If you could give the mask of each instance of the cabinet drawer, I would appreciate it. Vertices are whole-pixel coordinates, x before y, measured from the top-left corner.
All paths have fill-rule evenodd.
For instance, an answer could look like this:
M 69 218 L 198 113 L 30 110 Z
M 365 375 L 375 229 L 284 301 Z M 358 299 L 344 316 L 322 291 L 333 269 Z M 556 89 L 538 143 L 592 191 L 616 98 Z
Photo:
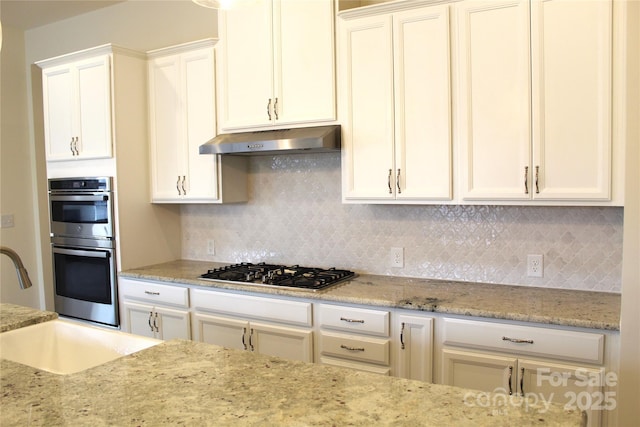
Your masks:
M 604 344 L 604 335 L 602 334 L 505 324 L 457 319 L 443 319 L 444 325 L 444 344 L 510 352 L 525 355 L 531 355 L 599 364 L 603 364 Z
M 181 287 L 162 285 L 145 281 L 132 280 L 120 278 L 118 287 L 121 297 L 145 301 L 152 303 L 171 305 L 185 308 L 189 306 L 189 299 L 188 297 L 189 289 Z
M 191 295 L 192 307 L 197 310 L 221 313 L 244 318 L 252 318 L 284 323 L 293 325 L 312 326 L 312 304 L 308 302 L 294 301 L 261 297 L 198 289 L 191 289 Z
M 336 356 L 341 358 L 374 363 L 385 365 L 389 365 L 389 340 L 369 337 L 359 337 L 321 332 L 320 337 L 320 351 L 322 355 L 331 356 Z
M 320 326 L 326 328 L 334 329 L 351 332 L 362 333 L 387 337 L 389 336 L 389 312 L 385 311 L 365 309 L 350 307 L 333 305 L 319 304 L 319 312 Z

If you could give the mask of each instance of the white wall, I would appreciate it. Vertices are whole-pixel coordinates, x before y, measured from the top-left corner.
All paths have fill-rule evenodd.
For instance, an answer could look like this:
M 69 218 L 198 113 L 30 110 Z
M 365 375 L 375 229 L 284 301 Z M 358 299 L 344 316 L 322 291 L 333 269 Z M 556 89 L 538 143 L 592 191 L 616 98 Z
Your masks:
M 18 283 L 15 269 L 9 258 L 5 256 L 0 257 L 1 276 L 0 281 L 0 301 L 34 307 L 40 307 L 40 292 L 42 288 L 38 280 L 38 258 L 35 244 L 34 210 L 33 148 L 29 141 L 29 130 L 27 116 L 27 101 L 26 94 L 27 82 L 24 67 L 24 40 L 23 33 L 5 25 L 3 29 L 3 44 L 0 58 L 0 210 L 3 215 L 12 214 L 16 225 L 12 228 L 4 228 L 0 230 L 0 244 L 11 248 L 19 254 L 35 285 L 29 289 L 21 290 Z

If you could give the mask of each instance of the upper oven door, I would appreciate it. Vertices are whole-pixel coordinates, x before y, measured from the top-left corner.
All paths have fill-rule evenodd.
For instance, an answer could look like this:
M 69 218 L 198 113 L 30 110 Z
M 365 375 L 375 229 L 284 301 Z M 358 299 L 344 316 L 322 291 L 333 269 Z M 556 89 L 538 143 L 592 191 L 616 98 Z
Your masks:
M 84 238 L 105 238 L 110 239 L 114 237 L 111 193 L 99 192 L 95 193 L 57 194 L 51 193 L 49 197 L 50 201 L 51 229 L 52 236 L 66 236 Z

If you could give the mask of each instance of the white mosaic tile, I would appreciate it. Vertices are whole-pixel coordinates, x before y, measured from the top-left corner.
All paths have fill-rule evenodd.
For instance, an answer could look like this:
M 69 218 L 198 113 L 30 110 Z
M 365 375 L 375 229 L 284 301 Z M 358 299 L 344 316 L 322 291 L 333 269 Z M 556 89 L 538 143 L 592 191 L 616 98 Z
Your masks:
M 247 204 L 229 205 L 186 205 L 182 207 L 183 258 L 224 262 L 266 262 L 347 268 L 362 273 L 588 290 L 620 293 L 621 286 L 623 209 L 607 207 L 546 207 L 478 206 L 345 205 L 341 202 L 339 153 L 324 154 L 265 156 L 250 158 L 250 200 Z M 544 254 L 544 278 L 526 277 L 526 259 L 528 254 Z M 390 247 L 405 247 L 405 268 L 389 267 Z M 215 239 L 216 256 L 207 255 L 207 239 Z

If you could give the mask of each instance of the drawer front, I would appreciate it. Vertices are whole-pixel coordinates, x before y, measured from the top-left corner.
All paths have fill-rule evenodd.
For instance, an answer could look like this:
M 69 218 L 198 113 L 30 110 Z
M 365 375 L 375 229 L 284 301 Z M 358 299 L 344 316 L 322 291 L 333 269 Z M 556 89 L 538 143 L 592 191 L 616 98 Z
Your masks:
M 149 302 L 155 304 L 160 304 L 177 306 L 187 308 L 189 305 L 189 289 L 181 287 L 164 285 L 146 281 L 132 280 L 123 278 L 119 278 L 118 286 L 121 297 Z
M 223 292 L 198 289 L 191 289 L 191 296 L 192 307 L 198 310 L 225 314 L 245 318 L 259 319 L 301 326 L 312 326 L 312 304 L 308 302 L 295 301 L 267 298 Z
M 456 319 L 444 319 L 444 344 L 501 351 L 505 351 L 522 355 L 531 355 L 598 364 L 603 364 L 604 346 L 604 334 L 581 332 L 555 329 Z
M 368 362 L 384 365 L 389 365 L 389 340 L 369 337 L 357 337 L 339 334 L 334 334 L 327 332 L 321 332 L 320 337 L 320 351 L 322 355 L 338 357 L 345 359 Z
M 389 337 L 389 311 L 383 311 L 333 305 L 319 304 L 319 319 L 321 327 L 356 333 L 363 333 L 380 336 Z

